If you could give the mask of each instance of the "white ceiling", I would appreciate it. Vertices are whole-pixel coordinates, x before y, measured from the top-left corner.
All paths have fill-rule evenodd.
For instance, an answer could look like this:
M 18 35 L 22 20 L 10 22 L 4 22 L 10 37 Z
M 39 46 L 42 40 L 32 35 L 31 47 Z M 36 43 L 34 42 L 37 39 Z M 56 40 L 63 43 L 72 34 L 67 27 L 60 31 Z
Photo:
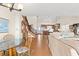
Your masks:
M 24 8 L 21 12 L 21 14 L 28 16 L 32 15 L 33 16 L 79 16 L 79 3 L 25 3 L 27 4 L 23 4 Z

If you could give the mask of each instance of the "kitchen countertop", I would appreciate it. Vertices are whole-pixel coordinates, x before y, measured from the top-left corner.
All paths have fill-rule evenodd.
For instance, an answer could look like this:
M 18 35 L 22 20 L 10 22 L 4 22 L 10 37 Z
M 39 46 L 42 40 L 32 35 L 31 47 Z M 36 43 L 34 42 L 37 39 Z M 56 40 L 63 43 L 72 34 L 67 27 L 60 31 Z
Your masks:
M 51 33 L 50 36 L 53 40 L 54 41 L 56 41 L 58 43 L 57 46 L 58 44 L 57 49 L 58 47 L 62 47 L 60 50 L 62 51 L 63 50 L 63 52 L 60 54 L 63 55 L 64 51 L 63 48 L 64 49 L 63 47 L 64 47 L 63 43 L 64 45 L 65 43 L 65 47 L 66 45 L 70 47 L 71 47 L 71 50 L 73 48 L 77 53 L 79 56 L 79 36 L 67 37 L 68 36 L 64 37 L 60 37 L 59 34 L 60 33 L 54 33 L 56 34 Z M 57 54 L 59 53 L 57 52 L 56 52 Z M 52 42 L 51 44 L 53 44 Z M 57 34 L 58 34 L 58 35 L 57 36 Z M 50 42 L 51 42 L 51 41 L 50 40 Z M 56 44 L 56 43 L 55 42 L 55 44 Z M 62 45 L 61 46 L 61 44 L 62 44 Z M 66 50 L 66 48 L 65 49 Z
M 71 38 L 70 40 L 69 38 L 68 39 L 66 38 L 67 40 L 64 39 L 58 39 L 60 40 L 66 44 L 71 46 L 74 48 L 78 51 L 78 54 L 79 54 L 79 40 L 74 40 Z M 69 39 L 69 40 L 68 39 Z

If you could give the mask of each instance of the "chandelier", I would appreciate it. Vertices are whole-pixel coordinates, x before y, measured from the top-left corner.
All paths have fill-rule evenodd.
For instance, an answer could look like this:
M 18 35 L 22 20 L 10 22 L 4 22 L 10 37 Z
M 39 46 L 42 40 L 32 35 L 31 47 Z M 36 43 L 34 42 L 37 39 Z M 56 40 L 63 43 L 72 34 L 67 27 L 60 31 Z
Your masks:
M 0 3 L 0 7 L 1 6 L 8 8 L 11 12 L 12 10 L 21 11 L 23 9 L 23 5 L 21 4 L 9 3 Z M 16 6 L 17 6 L 17 7 L 16 8 Z

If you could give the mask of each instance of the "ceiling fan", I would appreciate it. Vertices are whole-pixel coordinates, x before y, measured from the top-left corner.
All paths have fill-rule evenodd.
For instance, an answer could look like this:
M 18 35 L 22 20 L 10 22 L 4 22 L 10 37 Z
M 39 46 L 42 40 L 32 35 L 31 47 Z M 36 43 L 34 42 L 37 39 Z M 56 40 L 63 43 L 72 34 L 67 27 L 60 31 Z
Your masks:
M 1 6 L 8 8 L 9 8 L 10 11 L 14 10 L 19 11 L 21 11 L 23 8 L 24 7 L 20 4 L 16 4 L 19 6 L 16 8 L 14 8 L 15 3 L 0 3 L 0 7 Z

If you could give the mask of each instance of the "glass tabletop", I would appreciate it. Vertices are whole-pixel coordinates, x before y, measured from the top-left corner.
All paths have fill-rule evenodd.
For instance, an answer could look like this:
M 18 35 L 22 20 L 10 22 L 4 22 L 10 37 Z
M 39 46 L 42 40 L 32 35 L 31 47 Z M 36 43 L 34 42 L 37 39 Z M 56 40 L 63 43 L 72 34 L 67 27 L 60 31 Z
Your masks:
M 8 40 L 0 40 L 0 50 L 5 50 L 16 46 L 15 41 L 15 39 L 10 39 Z

